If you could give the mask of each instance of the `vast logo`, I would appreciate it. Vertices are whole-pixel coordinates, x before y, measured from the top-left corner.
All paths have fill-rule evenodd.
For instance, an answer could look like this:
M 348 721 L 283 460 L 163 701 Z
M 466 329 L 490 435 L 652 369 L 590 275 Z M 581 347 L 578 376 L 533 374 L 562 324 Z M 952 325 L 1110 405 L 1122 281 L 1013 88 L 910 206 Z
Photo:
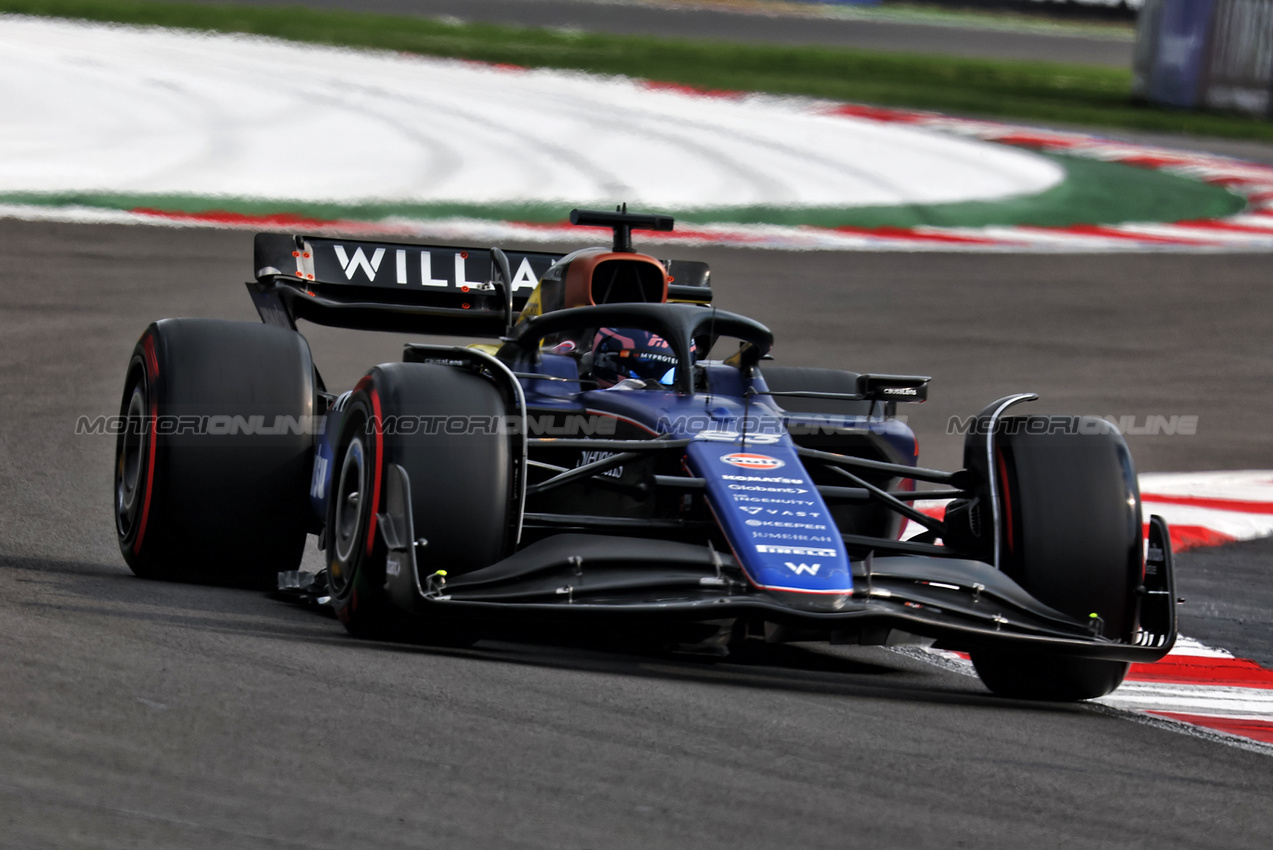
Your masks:
M 817 563 L 811 565 L 803 563 L 796 564 L 791 562 L 785 562 L 785 565 L 797 575 L 807 574 L 810 575 L 816 575 L 821 565 Z
M 765 455 L 750 453 L 732 453 L 721 457 L 722 461 L 743 469 L 766 471 L 776 470 L 786 465 L 784 461 Z

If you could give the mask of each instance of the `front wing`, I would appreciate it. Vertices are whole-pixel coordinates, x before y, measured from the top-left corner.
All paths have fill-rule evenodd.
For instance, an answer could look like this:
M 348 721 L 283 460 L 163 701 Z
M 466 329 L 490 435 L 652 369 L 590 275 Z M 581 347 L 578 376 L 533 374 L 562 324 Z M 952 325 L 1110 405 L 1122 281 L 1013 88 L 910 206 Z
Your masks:
M 1148 662 L 1169 652 L 1176 636 L 1174 582 L 1167 524 L 1158 516 L 1151 519 L 1145 582 L 1136 589 L 1139 627 L 1133 643 L 1100 634 L 1100 622 L 1080 621 L 1041 603 L 1005 574 L 981 561 L 908 555 L 872 557 L 852 562 L 854 592 L 835 598 L 802 598 L 799 594 L 767 592 L 751 585 L 734 558 L 709 546 L 665 540 L 567 533 L 546 538 L 489 567 L 453 578 L 427 565 L 427 546 L 421 549 L 413 534 L 407 474 L 393 465 L 388 476 L 386 511 L 378 516 L 387 546 L 386 588 L 397 606 L 433 621 L 537 625 L 556 624 L 600 626 L 643 623 L 702 623 L 739 620 L 785 626 L 804 639 L 822 639 L 837 643 L 886 644 L 905 634 L 928 637 L 944 648 L 1013 647 L 1102 659 Z

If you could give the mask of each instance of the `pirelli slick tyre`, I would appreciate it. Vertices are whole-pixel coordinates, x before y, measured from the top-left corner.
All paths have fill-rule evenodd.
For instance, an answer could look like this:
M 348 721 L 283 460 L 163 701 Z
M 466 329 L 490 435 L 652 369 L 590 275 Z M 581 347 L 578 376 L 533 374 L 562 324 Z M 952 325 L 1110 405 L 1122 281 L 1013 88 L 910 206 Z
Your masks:
M 857 390 L 858 373 L 823 368 L 764 365 L 760 371 L 766 385 L 771 392 L 813 392 L 855 394 Z M 845 415 L 869 415 L 871 407 L 870 401 L 814 398 L 790 396 L 774 398 L 775 403 L 781 408 L 791 413 L 803 413 Z
M 471 371 L 438 364 L 392 363 L 376 367 L 361 380 L 344 407 L 333 454 L 332 493 L 328 501 L 327 548 L 331 604 L 342 623 L 354 636 L 457 645 L 472 642 L 472 638 L 442 622 L 429 622 L 394 607 L 386 590 L 386 545 L 378 530 L 377 514 L 385 510 L 384 475 L 390 463 L 405 468 L 410 483 L 416 540 L 426 541 L 415 550 L 422 574 L 442 570 L 453 577 L 488 565 L 504 557 L 515 543 L 513 517 L 513 465 L 509 436 L 497 427 L 506 413 L 502 395 L 491 381 Z
M 1001 564 L 1003 571 L 1044 604 L 1091 625 L 1094 633 L 1128 643 L 1137 627 L 1135 588 L 1143 581 L 1143 529 L 1136 473 L 1126 444 L 1118 431 L 1101 420 L 1085 417 L 1035 416 L 1006 418 L 996 439 L 996 463 L 1002 510 Z M 1017 698 L 1074 701 L 1099 697 L 1117 688 L 1127 673 L 1128 663 L 1033 652 L 980 649 L 970 653 L 981 680 L 996 694 Z
M 117 438 L 114 483 L 114 510 L 119 547 L 133 573 L 143 578 L 266 588 L 275 587 L 277 572 L 298 567 L 312 518 L 307 499 L 312 460 L 311 420 L 315 396 L 314 370 L 307 342 L 296 332 L 260 324 L 206 319 L 165 319 L 151 325 L 140 338 L 129 361 L 120 411 L 124 426 Z

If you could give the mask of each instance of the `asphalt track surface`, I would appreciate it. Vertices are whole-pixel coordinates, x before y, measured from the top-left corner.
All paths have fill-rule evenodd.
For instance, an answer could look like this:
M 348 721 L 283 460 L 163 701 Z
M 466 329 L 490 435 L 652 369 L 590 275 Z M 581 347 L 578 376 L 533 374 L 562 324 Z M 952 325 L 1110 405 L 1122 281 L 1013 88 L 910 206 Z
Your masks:
M 0 625 L 0 848 L 486 847 L 1266 847 L 1273 823 L 1270 757 L 1143 725 L 1095 708 L 992 699 L 976 681 L 879 649 L 779 646 L 751 664 L 609 654 L 578 648 L 483 642 L 468 650 L 437 650 L 352 640 L 335 621 L 254 592 L 148 582 L 130 576 L 117 551 L 111 525 L 112 438 L 74 436 L 76 417 L 114 412 L 131 346 L 149 321 L 166 315 L 255 319 L 241 282 L 249 274 L 251 235 L 243 232 L 0 222 L 4 278 L 0 310 Z M 1143 470 L 1267 466 L 1269 300 L 1264 256 L 1010 256 L 802 254 L 716 249 L 696 253 L 712 262 L 720 306 L 757 316 L 776 329 L 779 361 L 935 374 L 934 398 L 913 421 L 938 465 L 958 454 L 949 438 L 928 436 L 933 424 L 1013 389 L 1039 389 L 1060 409 L 1203 415 L 1198 436 L 1134 440 Z M 1234 651 L 1268 652 L 1269 545 L 1251 544 L 1180 560 L 1186 634 L 1215 626 Z M 316 329 L 308 334 L 330 385 L 347 387 L 369 364 L 398 357 L 396 338 Z
M 606 33 L 794 45 L 814 45 L 972 57 L 986 57 L 1130 67 L 1133 43 L 1122 38 L 1028 32 L 984 28 L 759 14 L 717 9 L 564 0 L 193 0 L 228 5 L 290 6 L 450 18 L 471 23 L 491 23 L 516 26 L 567 28 Z

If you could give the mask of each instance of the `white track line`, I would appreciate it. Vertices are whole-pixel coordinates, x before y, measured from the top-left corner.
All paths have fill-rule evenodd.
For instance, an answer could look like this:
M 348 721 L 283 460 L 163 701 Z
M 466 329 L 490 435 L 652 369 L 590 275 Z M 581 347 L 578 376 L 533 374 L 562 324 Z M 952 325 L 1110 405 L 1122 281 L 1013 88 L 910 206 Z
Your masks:
M 1061 179 L 1058 167 L 1021 147 L 1154 168 L 1227 187 L 1249 199 L 1246 213 L 1215 221 L 1058 228 L 1013 227 L 852 230 L 762 225 L 711 225 L 645 238 L 648 243 L 715 244 L 797 250 L 1032 252 L 1273 251 L 1273 168 L 1223 157 L 1124 143 L 1086 134 L 823 101 L 732 93 L 705 93 L 632 79 L 490 66 L 371 51 L 311 47 L 261 38 L 78 23 L 0 15 L 0 89 L 7 97 L 9 125 L 0 137 L 0 191 L 56 189 L 141 194 L 163 193 L 289 200 L 509 203 L 536 201 L 568 206 L 627 202 L 674 209 L 745 205 L 814 207 L 936 202 L 1016 196 L 1040 191 Z M 485 220 L 392 218 L 381 221 L 305 222 L 304 229 L 464 241 L 497 239 L 540 242 L 579 238 L 578 230 Z M 136 213 L 112 220 L 165 225 L 297 229 L 272 217 Z M 95 220 L 82 209 L 8 205 L 0 216 L 76 221 Z

